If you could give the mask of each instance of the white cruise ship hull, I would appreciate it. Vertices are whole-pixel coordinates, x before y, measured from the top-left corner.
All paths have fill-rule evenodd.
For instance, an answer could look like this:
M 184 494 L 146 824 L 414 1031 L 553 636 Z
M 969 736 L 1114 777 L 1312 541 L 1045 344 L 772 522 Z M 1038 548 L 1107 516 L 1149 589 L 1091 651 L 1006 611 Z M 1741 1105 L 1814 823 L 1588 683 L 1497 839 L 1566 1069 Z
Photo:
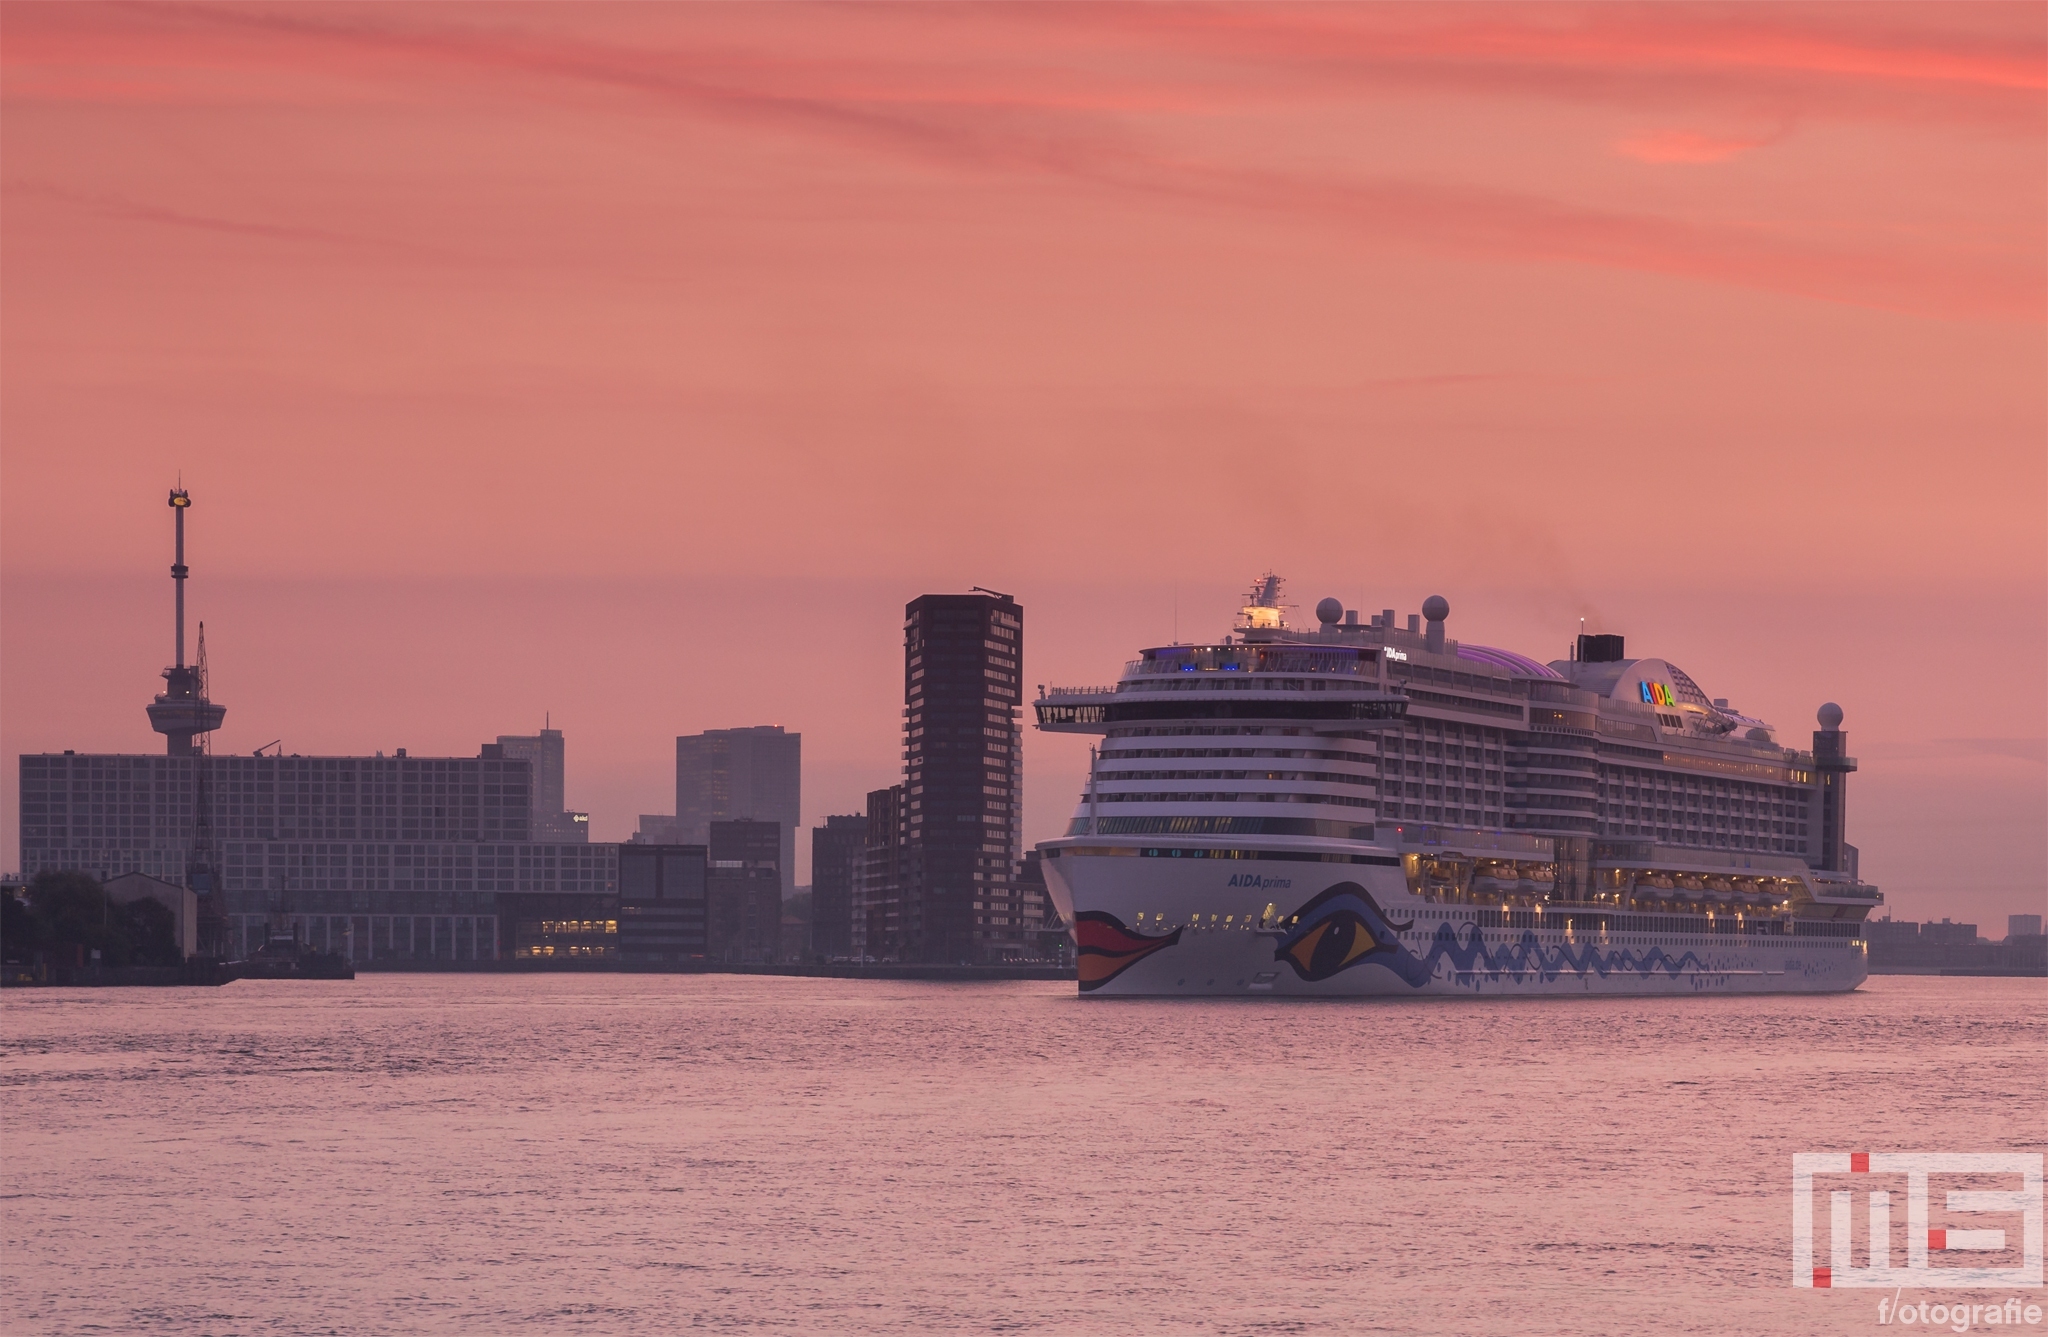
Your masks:
M 1069 839 L 1044 844 L 1048 889 L 1075 932 L 1081 991 L 1088 996 L 1277 996 L 1322 997 L 1671 995 L 1840 992 L 1857 988 L 1867 976 L 1867 951 L 1857 937 L 1763 933 L 1731 915 L 1715 920 L 1711 932 L 1585 930 L 1581 925 L 1602 920 L 1633 927 L 1657 923 L 1659 916 L 1594 915 L 1561 907 L 1544 913 L 1432 901 L 1412 893 L 1396 858 L 1383 851 L 1359 856 L 1374 862 L 1151 857 L 1094 852 L 1101 842 Z

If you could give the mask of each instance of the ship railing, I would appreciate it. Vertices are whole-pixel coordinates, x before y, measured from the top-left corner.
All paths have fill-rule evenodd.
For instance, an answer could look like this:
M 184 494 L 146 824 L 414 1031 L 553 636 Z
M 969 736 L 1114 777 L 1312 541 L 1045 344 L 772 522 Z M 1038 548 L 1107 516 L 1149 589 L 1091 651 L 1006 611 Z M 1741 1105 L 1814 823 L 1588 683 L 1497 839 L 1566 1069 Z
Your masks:
M 1234 647 L 1196 647 L 1188 657 L 1159 660 L 1139 659 L 1125 662 L 1125 676 L 1204 674 L 1231 674 L 1260 672 L 1377 678 L 1378 672 L 1375 660 L 1308 651 L 1294 652 L 1284 648 L 1255 647 L 1250 649 Z
M 1054 686 L 1041 688 L 1041 699 L 1056 697 L 1091 696 L 1115 695 L 1118 689 L 1115 685 L 1092 685 L 1090 686 Z

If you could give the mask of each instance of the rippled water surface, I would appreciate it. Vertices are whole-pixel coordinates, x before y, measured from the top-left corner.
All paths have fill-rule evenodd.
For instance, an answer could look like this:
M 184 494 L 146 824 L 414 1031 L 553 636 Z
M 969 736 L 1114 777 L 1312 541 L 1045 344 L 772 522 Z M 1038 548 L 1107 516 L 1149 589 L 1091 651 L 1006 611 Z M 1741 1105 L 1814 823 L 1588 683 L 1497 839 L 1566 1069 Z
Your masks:
M 240 982 L 218 990 L 11 991 L 0 1001 L 4 1326 L 6 1333 L 796 1332 L 1328 1333 L 1861 1332 L 1875 1328 L 1873 1292 L 1790 1288 L 1790 1154 L 1801 1149 L 2037 1150 L 2043 1144 L 2048 990 L 2040 981 L 1877 977 L 1856 994 L 1814 998 L 1307 1003 L 1078 1000 L 1071 985 L 869 983 L 748 977 L 383 975 L 330 984 Z

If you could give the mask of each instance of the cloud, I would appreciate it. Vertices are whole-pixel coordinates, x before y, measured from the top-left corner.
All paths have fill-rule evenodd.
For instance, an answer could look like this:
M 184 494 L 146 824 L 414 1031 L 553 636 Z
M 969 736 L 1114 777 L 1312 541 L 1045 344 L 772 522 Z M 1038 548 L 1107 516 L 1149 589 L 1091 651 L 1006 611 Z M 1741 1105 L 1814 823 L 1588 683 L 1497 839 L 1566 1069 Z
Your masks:
M 1726 161 L 1750 150 L 1775 142 L 1783 136 L 1773 135 L 1757 137 L 1724 137 L 1676 129 L 1643 133 L 1617 142 L 1613 148 L 1618 154 L 1644 162 L 1657 164 L 1678 163 L 1696 164 Z
M 87 60 L 101 47 L 153 69 L 257 68 L 269 87 L 280 68 L 380 79 L 430 98 L 457 86 L 532 103 L 598 95 L 636 113 L 753 128 L 945 172 L 1010 175 L 1269 215 L 1370 240 L 1507 260 L 1597 265 L 1921 313 L 2039 317 L 2041 257 L 1943 231 L 1808 230 L 1789 212 L 1738 221 L 1592 202 L 1566 178 L 1515 188 L 1477 167 L 1464 181 L 1451 158 L 1422 173 L 1371 158 L 1317 164 L 1246 156 L 1209 131 L 1224 109 L 1299 115 L 1304 100 L 1365 102 L 1413 83 L 1498 98 L 1715 100 L 1737 94 L 1778 109 L 1786 128 L 1817 106 L 1896 107 L 1927 91 L 1967 94 L 2039 130 L 2039 34 L 1908 31 L 1816 12 L 1412 7 L 1354 10 L 1156 6 L 1107 11 L 994 7 L 904 19 L 896 11 L 823 8 L 793 27 L 792 8 L 610 11 L 574 29 L 550 30 L 561 10 L 151 7 L 75 21 L 93 32 L 65 33 L 69 11 L 11 18 L 10 65 Z M 1641 131 L 1612 144 L 1615 154 L 1658 165 L 1719 163 L 1783 137 L 1786 130 L 1741 134 L 1675 127 Z M 162 222 L 263 232 L 271 223 L 191 217 L 166 209 Z
M 1393 3 L 1368 6 L 1110 6 L 1104 20 L 1133 32 L 1247 64 L 1264 61 L 1327 81 L 1397 80 L 1471 92 L 1516 90 L 1576 101 L 1661 102 L 1721 94 L 1794 96 L 1812 108 L 1884 116 L 1907 100 L 1917 110 L 1948 108 L 2038 123 L 2038 94 L 2048 84 L 2041 22 L 2020 8 L 1959 16 L 1952 7 L 1641 6 L 1552 4 L 1420 6 Z
M 353 235 L 326 229 L 228 218 L 185 211 L 104 193 L 82 192 L 40 182 L 7 181 L 4 193 L 17 198 L 24 195 L 40 196 L 70 204 L 112 219 L 286 242 L 307 242 L 424 254 L 426 248 L 411 244 Z

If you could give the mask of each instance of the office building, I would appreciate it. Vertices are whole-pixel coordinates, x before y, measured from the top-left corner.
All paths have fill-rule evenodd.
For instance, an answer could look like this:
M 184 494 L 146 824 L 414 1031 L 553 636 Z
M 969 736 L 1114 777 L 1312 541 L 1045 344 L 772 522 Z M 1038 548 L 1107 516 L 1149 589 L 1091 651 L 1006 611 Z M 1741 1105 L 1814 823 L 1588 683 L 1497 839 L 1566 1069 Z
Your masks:
M 2038 914 L 2009 915 L 2008 920 L 2007 940 L 2025 937 L 2037 937 L 2043 935 L 2043 916 Z
M 746 818 L 779 823 L 783 843 L 777 859 L 784 895 L 794 883 L 795 833 L 800 823 L 800 772 L 801 736 L 775 725 L 713 730 L 676 739 L 676 838 L 683 843 L 709 843 L 711 823 Z
M 679 823 L 673 815 L 639 814 L 636 834 L 631 838 L 637 843 L 662 844 L 680 844 Z
M 1021 959 L 1067 962 L 1071 957 L 1069 931 L 1049 895 L 1041 851 L 1032 850 L 1025 853 L 1014 883 L 1009 909 L 1015 928 L 1016 956 Z
M 863 852 L 867 844 L 867 817 L 861 814 L 827 816 L 824 825 L 812 829 L 812 903 L 810 951 L 830 959 L 852 954 L 855 888 L 861 869 Z
M 777 822 L 740 819 L 708 823 L 707 952 L 712 960 L 730 963 L 769 963 L 780 959 L 783 879 L 779 864 L 786 834 Z
M 607 892 L 499 893 L 494 896 L 501 957 L 610 962 L 619 960 L 619 897 Z
M 899 960 L 904 946 L 905 887 L 908 868 L 908 802 L 903 784 L 869 792 L 867 801 L 865 841 L 854 886 L 854 902 L 850 916 L 851 954 L 856 961 Z
M 618 945 L 621 961 L 628 966 L 673 966 L 705 958 L 708 926 L 707 849 L 702 845 L 650 845 L 637 843 L 618 846 L 619 886 Z
M 588 816 L 587 812 L 567 810 L 565 800 L 565 746 L 563 732 L 545 727 L 536 736 L 499 736 L 497 742 L 505 757 L 526 759 L 532 763 L 531 824 L 533 839 L 548 842 L 588 842 Z
M 937 962 L 979 961 L 1003 953 L 992 945 L 1010 938 L 975 908 L 1011 882 L 1018 860 L 1021 809 L 1019 704 L 1023 648 L 1021 608 L 1011 596 L 979 592 L 961 595 L 925 595 L 907 604 L 905 630 L 905 740 L 908 861 L 901 950 L 906 959 Z
M 810 923 L 792 908 L 784 911 L 781 921 L 781 944 L 778 960 L 784 963 L 796 964 L 811 960 L 813 955 L 810 948 Z M 808 889 L 799 889 L 800 896 Z

